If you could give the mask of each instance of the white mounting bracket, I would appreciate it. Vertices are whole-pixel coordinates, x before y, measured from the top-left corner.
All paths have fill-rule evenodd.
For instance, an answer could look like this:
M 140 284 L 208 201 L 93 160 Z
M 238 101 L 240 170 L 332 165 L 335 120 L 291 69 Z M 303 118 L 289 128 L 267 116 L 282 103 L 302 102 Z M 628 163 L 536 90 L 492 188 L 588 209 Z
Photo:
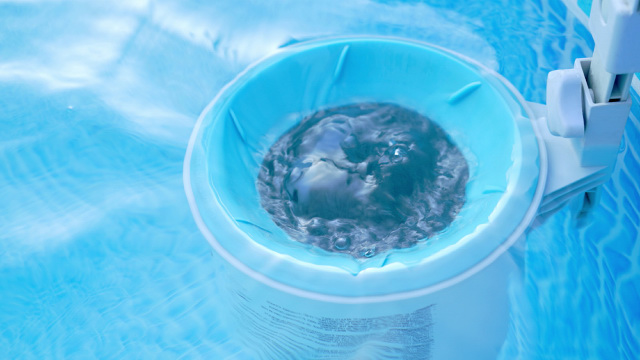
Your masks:
M 576 150 L 573 139 L 552 134 L 547 124 L 548 120 L 548 106 L 535 103 L 528 103 L 536 116 L 536 122 L 548 154 L 548 171 L 543 199 L 538 212 L 539 216 L 544 217 L 563 207 L 576 196 L 588 192 L 607 181 L 613 169 L 613 163 L 609 166 L 582 166 L 580 159 L 580 153 Z
M 588 75 L 588 81 L 594 92 L 595 102 L 625 101 L 628 96 L 633 73 L 640 72 L 640 0 L 594 0 L 592 5 L 589 23 L 590 30 L 596 44 L 592 58 L 591 70 Z
M 589 59 L 576 59 L 573 69 L 553 71 L 549 73 L 547 87 L 547 108 L 539 104 L 532 104 L 549 155 L 549 174 L 546 188 L 539 214 L 550 214 L 577 195 L 583 194 L 608 180 L 616 161 L 625 125 L 631 108 L 630 87 L 634 72 L 640 72 L 640 0 L 593 0 L 589 25 L 596 44 L 593 57 Z

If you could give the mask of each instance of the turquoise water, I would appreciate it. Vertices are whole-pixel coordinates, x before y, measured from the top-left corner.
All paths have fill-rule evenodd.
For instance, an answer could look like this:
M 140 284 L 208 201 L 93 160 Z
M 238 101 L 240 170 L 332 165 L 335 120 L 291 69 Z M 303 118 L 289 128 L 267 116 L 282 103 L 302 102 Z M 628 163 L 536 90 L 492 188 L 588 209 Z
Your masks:
M 431 42 L 470 56 L 506 76 L 529 101 L 543 102 L 547 71 L 572 66 L 573 59 L 590 54 L 593 44 L 586 30 L 560 1 L 364 1 L 347 2 L 276 1 L 265 4 L 253 1 L 220 1 L 214 2 L 143 1 L 91 3 L 67 1 L 0 2 L 0 213 L 0 358 L 247 358 L 219 324 L 218 290 L 214 284 L 219 262 L 193 222 L 182 186 L 182 163 L 189 135 L 198 115 L 224 84 L 248 65 L 283 44 L 330 35 L 367 34 L 394 35 Z M 513 326 L 505 350 L 507 355 L 519 354 L 523 358 L 640 358 L 640 249 L 638 231 L 640 220 L 640 100 L 635 92 L 633 114 L 626 127 L 623 163 L 603 189 L 601 201 L 590 216 L 577 222 L 568 209 L 560 212 L 528 234 L 525 294 L 513 311 Z

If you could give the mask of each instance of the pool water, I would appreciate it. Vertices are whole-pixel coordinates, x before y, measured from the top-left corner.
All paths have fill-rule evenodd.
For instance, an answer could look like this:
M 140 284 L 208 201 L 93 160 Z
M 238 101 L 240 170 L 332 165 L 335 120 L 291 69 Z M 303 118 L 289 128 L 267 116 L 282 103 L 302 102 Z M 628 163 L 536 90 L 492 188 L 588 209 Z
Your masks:
M 307 117 L 280 137 L 270 148 L 264 157 L 257 182 L 263 208 L 268 211 L 274 222 L 288 233 L 293 239 L 332 252 L 346 253 L 356 258 L 369 258 L 392 249 L 400 249 L 428 243 L 430 238 L 445 229 L 456 217 L 465 201 L 465 186 L 469 177 L 468 165 L 463 155 L 440 126 L 419 113 L 394 104 L 374 103 L 358 103 L 333 108 L 323 109 Z
M 505 76 L 529 101 L 544 102 L 547 72 L 572 66 L 573 59 L 590 55 L 594 44 L 582 22 L 585 14 L 570 12 L 561 0 L 497 1 L 304 1 L 282 0 L 265 3 L 243 0 L 203 3 L 196 1 L 156 1 L 88 2 L 32 0 L 0 2 L 0 261 L 0 358 L 251 358 L 219 324 L 219 290 L 214 283 L 221 263 L 195 225 L 182 188 L 182 166 L 188 138 L 197 117 L 218 91 L 245 67 L 283 45 L 322 36 L 365 34 L 398 36 L 435 43 L 475 59 Z M 640 358 L 640 112 L 636 78 L 633 107 L 621 150 L 622 161 L 602 191 L 600 202 L 588 216 L 577 219 L 570 208 L 562 210 L 529 232 L 523 265 L 527 280 L 512 309 L 512 327 L 503 351 L 504 358 Z M 572 10 L 584 7 L 584 2 L 566 1 Z

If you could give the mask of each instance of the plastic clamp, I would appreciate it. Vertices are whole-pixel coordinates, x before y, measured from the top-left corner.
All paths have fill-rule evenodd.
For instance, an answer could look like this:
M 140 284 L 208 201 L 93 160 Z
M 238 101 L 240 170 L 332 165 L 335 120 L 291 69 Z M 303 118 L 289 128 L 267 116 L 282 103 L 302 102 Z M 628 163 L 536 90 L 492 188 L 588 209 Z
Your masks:
M 579 73 L 574 69 L 552 71 L 548 74 L 547 85 L 547 122 L 549 130 L 553 135 L 569 138 L 583 137 L 584 133 L 584 123 L 582 111 L 582 83 Z

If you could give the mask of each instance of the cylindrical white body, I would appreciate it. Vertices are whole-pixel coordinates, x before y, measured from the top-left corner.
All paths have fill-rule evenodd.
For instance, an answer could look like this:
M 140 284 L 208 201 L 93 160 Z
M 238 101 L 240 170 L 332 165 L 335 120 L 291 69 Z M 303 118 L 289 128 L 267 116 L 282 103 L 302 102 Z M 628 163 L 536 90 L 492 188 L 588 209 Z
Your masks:
M 519 246 L 514 246 L 491 264 L 463 281 L 425 295 L 403 300 L 349 304 L 310 299 L 275 289 L 243 273 L 227 263 L 218 278 L 223 306 L 222 318 L 233 339 L 238 341 L 251 355 L 263 359 L 495 359 L 505 340 L 509 326 L 509 301 L 511 289 L 518 288 L 522 280 L 522 268 L 517 262 L 521 257 Z

